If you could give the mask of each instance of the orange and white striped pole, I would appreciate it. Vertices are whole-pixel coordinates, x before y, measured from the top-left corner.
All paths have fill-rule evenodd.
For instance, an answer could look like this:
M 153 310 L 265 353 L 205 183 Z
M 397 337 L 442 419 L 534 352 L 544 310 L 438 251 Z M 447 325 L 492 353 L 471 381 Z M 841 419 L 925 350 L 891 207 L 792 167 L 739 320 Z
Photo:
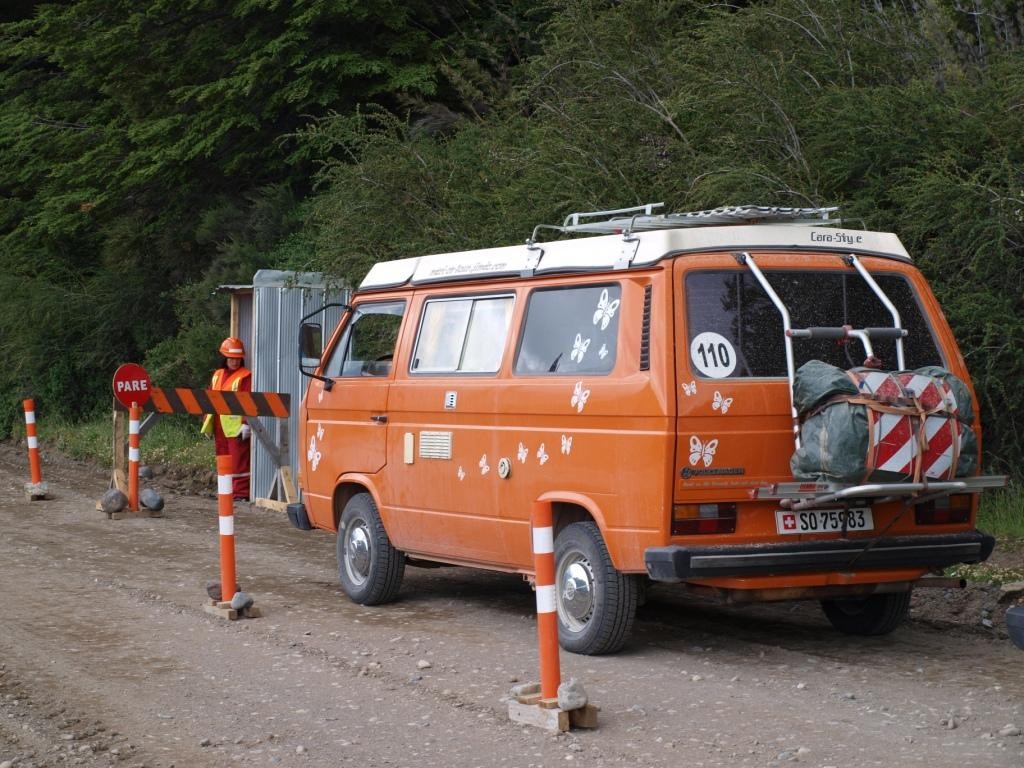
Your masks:
M 233 509 L 233 487 L 232 460 L 230 455 L 217 455 L 219 532 L 220 538 L 221 600 L 230 601 L 235 594 L 237 584 L 235 570 L 234 520 Z
M 550 502 L 534 501 L 532 508 L 531 522 L 535 568 L 535 582 L 540 669 L 541 701 L 556 701 L 560 680 L 560 667 L 556 600 L 557 590 L 555 568 L 552 506 Z
M 30 479 L 32 485 L 39 485 L 42 481 L 41 467 L 36 426 L 36 418 L 33 399 L 24 399 L 23 404 L 26 427 L 26 440 L 28 448 Z
M 140 452 L 140 420 L 141 410 L 137 403 L 133 402 L 130 408 L 129 417 L 128 454 L 128 497 L 129 509 L 133 512 L 139 512 L 139 474 Z

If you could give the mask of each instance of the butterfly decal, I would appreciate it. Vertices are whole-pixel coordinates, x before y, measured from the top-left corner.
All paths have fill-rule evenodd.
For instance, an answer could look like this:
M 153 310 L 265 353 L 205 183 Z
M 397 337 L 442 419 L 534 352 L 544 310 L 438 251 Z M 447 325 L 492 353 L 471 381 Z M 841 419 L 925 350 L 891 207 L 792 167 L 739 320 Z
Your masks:
M 590 337 L 584 340 L 581 334 L 577 333 L 574 340 L 573 349 L 570 356 L 573 361 L 581 363 L 591 342 Z
M 458 479 L 461 481 L 465 478 L 466 474 L 461 464 L 458 468 L 457 473 Z
M 536 453 L 540 465 L 543 466 L 547 461 L 549 457 L 545 449 L 545 444 L 541 443 Z
M 525 445 L 521 442 L 519 442 L 517 456 L 520 463 L 525 463 L 529 452 Z
M 571 399 L 571 406 L 576 408 L 578 413 L 582 412 L 590 396 L 590 390 L 583 388 L 583 381 L 576 381 Z
M 720 410 L 722 414 L 726 414 L 733 402 L 733 398 L 724 398 L 720 392 L 716 390 L 714 393 L 714 399 L 711 407 L 715 410 Z
M 318 423 L 318 427 L 316 433 L 317 438 L 322 442 L 325 432 L 324 428 L 322 423 Z
M 478 464 L 479 464 L 481 475 L 486 475 L 490 470 L 487 460 L 487 455 L 483 454 Z
M 311 469 L 315 472 L 323 454 L 317 449 L 316 437 L 311 437 L 309 447 L 307 451 L 307 460 L 311 462 Z
M 684 393 L 687 397 L 695 395 L 697 391 L 697 386 L 695 380 L 692 380 L 688 383 L 683 382 L 682 386 Z
M 567 455 L 571 453 L 573 438 L 574 437 L 563 434 L 561 436 L 561 453 Z
M 602 344 L 598 352 L 598 357 L 602 360 L 609 354 L 609 350 L 607 348 L 606 344 Z
M 620 305 L 620 299 L 609 301 L 608 289 L 603 289 L 598 302 L 597 308 L 593 316 L 593 324 L 596 325 L 600 323 L 600 330 L 606 330 L 612 318 Z
M 713 463 L 713 458 L 718 446 L 719 440 L 713 439 L 704 444 L 697 436 L 691 436 L 689 441 L 690 445 L 690 451 L 689 460 L 691 465 L 695 466 L 702 461 L 705 467 L 709 467 Z

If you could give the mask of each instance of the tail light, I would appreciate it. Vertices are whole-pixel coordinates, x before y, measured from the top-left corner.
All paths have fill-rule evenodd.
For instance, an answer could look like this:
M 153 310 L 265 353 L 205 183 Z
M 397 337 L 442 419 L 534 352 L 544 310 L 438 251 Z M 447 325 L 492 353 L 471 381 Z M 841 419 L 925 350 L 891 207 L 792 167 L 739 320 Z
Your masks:
M 917 525 L 934 525 L 964 523 L 969 521 L 972 509 L 973 497 L 969 494 L 958 494 L 935 499 L 915 506 L 915 521 Z
M 736 503 L 707 503 L 705 504 L 682 504 L 673 506 L 672 535 L 689 535 L 731 533 L 735 533 L 737 508 Z

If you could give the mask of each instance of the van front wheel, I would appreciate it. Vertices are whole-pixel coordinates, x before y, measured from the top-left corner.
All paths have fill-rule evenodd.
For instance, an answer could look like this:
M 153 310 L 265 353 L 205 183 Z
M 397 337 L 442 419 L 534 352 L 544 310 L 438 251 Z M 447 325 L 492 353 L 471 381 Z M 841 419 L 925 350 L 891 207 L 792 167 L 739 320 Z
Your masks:
M 404 553 L 394 548 L 385 530 L 372 497 L 365 492 L 352 497 L 345 506 L 339 525 L 337 540 L 337 557 L 340 582 L 345 592 L 354 602 L 364 605 L 375 605 L 390 602 L 396 598 L 404 573 L 405 560 Z
M 556 587 L 556 605 L 560 646 L 568 651 L 588 655 L 611 653 L 620 650 L 627 640 L 635 618 L 638 596 L 638 585 L 636 576 L 621 574 L 615 569 L 598 527 L 592 522 L 578 522 L 566 526 L 555 539 Z
M 864 636 L 877 636 L 891 633 L 908 616 L 911 594 L 909 590 L 905 592 L 876 594 L 862 599 L 822 600 L 821 605 L 826 616 L 835 629 L 846 634 Z

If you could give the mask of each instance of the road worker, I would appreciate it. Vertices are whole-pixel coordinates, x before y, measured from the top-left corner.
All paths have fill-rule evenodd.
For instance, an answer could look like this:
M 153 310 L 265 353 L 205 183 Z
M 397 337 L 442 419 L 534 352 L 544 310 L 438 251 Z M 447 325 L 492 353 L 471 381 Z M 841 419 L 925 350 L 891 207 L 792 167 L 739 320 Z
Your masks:
M 213 434 L 215 442 L 215 452 L 218 456 L 227 455 L 231 456 L 233 497 L 237 500 L 248 500 L 250 493 L 250 443 L 251 430 L 242 415 L 216 415 L 207 414 L 202 427 L 203 434 Z M 244 364 L 245 352 L 243 342 L 236 337 L 228 337 L 220 344 L 219 351 L 222 357 L 221 366 L 212 373 L 211 389 L 223 391 L 252 391 L 251 372 Z

